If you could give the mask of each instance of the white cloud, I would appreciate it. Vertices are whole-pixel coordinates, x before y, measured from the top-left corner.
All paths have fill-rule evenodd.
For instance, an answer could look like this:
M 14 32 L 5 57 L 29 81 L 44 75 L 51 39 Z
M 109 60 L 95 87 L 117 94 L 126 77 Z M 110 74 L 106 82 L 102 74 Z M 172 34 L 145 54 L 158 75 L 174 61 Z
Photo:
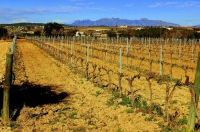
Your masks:
M 61 23 L 72 23 L 74 21 L 68 20 L 55 19 L 54 22 Z
M 85 9 L 93 11 L 104 11 L 102 12 L 109 11 L 119 11 L 121 9 L 113 8 L 108 8 L 94 7 L 86 7 Z
M 11 22 L 15 23 L 28 22 L 27 20 L 23 19 L 16 19 L 18 20 L 14 20 Z
M 165 5 L 174 5 L 178 4 L 178 2 L 166 2 Z
M 192 7 L 193 6 L 197 6 L 199 3 L 200 2 L 190 1 L 189 2 L 185 2 L 180 4 L 179 6 L 183 8 Z
M 148 6 L 151 8 L 154 8 L 164 6 L 169 6 L 182 7 L 183 8 L 195 6 L 198 7 L 199 3 L 200 2 L 195 1 L 181 2 L 171 2 L 173 1 L 170 2 L 156 3 L 152 5 Z
M 155 8 L 163 5 L 162 3 L 157 3 L 153 5 L 148 6 L 151 8 Z

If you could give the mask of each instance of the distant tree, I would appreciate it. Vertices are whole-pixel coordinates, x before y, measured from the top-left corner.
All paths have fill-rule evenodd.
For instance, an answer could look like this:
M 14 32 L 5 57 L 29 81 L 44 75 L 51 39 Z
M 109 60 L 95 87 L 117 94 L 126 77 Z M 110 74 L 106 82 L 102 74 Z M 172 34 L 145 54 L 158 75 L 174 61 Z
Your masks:
M 77 31 L 79 30 L 76 29 L 70 29 L 72 30 L 68 30 L 66 34 L 66 36 L 75 36 Z
M 0 39 L 4 38 L 8 36 L 8 32 L 6 28 L 2 27 L 0 27 Z
M 108 31 L 107 32 L 107 36 L 110 37 L 116 37 L 117 36 L 115 31 L 112 29 Z
M 35 32 L 34 30 L 34 35 L 39 36 L 41 36 L 41 31 L 40 30 L 36 30 Z
M 130 29 L 132 28 L 128 28 L 125 30 L 120 30 L 118 31 L 119 37 L 128 37 L 129 38 L 133 36 L 134 34 L 134 30 Z
M 164 32 L 166 29 L 165 28 L 151 27 L 149 28 L 142 29 L 140 30 L 136 30 L 134 33 L 135 36 L 138 37 L 149 37 L 156 38 L 163 37 L 164 36 Z
M 48 23 L 44 25 L 44 32 L 46 36 L 50 36 L 55 35 L 55 36 L 59 35 L 63 35 L 64 27 L 62 25 L 55 22 L 53 23 Z

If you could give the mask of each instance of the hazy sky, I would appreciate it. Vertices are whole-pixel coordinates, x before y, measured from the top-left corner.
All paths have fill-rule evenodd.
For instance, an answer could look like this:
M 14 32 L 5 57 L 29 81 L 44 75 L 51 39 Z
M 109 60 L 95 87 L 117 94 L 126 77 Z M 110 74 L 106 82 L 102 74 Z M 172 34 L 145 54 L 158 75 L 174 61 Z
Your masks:
M 77 20 L 89 19 L 92 20 L 97 20 L 101 18 L 120 18 L 134 20 L 138 20 L 142 18 L 146 18 L 152 20 L 160 20 L 174 23 L 179 24 L 182 26 L 190 26 L 200 24 L 200 1 L 198 0 L 191 1 L 185 0 L 159 0 L 161 1 L 155 0 L 0 0 L 0 23 L 6 23 L 29 22 L 56 22 L 69 24 Z

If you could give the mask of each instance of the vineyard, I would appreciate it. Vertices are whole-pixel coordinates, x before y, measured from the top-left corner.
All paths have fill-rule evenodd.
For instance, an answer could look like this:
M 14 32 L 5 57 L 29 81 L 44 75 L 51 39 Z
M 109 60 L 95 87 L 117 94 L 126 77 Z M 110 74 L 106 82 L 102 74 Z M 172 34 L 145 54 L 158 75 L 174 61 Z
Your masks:
M 14 88 L 19 88 L 26 91 L 30 87 L 38 90 L 43 88 L 50 89 L 49 93 L 55 95 L 57 100 L 52 99 L 50 95 L 42 97 L 37 94 L 37 91 L 29 91 L 25 94 L 32 92 L 37 95 L 31 94 L 36 101 L 32 102 L 30 97 L 24 96 L 28 100 L 20 102 L 24 104 L 26 102 L 27 108 L 20 103 L 20 114 L 16 118 L 14 130 L 22 129 L 26 130 L 19 122 L 26 119 L 30 120 L 26 126 L 31 125 L 40 125 L 34 121 L 37 120 L 42 123 L 46 122 L 45 127 L 48 123 L 56 127 L 46 131 L 130 131 L 134 130 L 139 131 L 158 131 L 183 130 L 187 125 L 187 121 L 191 99 L 194 95 L 194 82 L 200 44 L 199 40 L 175 39 L 135 38 L 108 38 L 104 39 L 85 37 L 27 37 L 26 41 L 22 41 L 17 42 L 14 68 L 15 79 Z M 2 53 L 1 58 L 4 58 L 8 45 L 2 44 L 5 48 Z M 32 126 L 32 129 L 41 130 L 45 131 L 43 127 Z M 56 122 L 52 115 L 57 116 L 58 112 L 62 113 Z M 54 103 L 53 102 L 59 104 L 54 108 L 48 104 Z M 51 110 L 51 120 L 44 116 L 49 115 Z M 48 102 L 44 97 L 53 101 Z M 41 104 L 39 99 L 45 100 Z M 0 66 L 4 67 L 2 60 Z M 83 120 L 81 117 L 87 118 L 88 115 L 88 119 Z M 27 117 L 22 116 L 23 112 Z M 200 110 L 198 106 L 196 112 Z M 198 129 L 198 124 L 194 129 Z M 44 107 L 40 105 L 49 105 Z

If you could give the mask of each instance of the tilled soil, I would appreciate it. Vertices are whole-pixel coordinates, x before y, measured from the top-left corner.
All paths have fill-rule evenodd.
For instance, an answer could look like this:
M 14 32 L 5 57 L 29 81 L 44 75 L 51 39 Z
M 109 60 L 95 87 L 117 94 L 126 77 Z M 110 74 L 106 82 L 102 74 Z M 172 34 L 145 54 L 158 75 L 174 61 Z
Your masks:
M 16 78 L 15 83 L 11 91 L 11 114 L 12 120 L 9 125 L 1 121 L 0 127 L 1 125 L 0 131 L 29 132 L 41 132 L 39 131 L 50 132 L 54 131 L 57 132 L 63 131 L 64 132 L 83 132 L 87 131 L 96 132 L 118 132 L 125 131 L 123 132 L 156 131 L 162 131 L 162 127 L 157 124 L 167 125 L 163 117 L 156 115 L 151 115 L 141 109 L 132 109 L 132 107 L 121 105 L 121 98 L 117 98 L 111 106 L 108 102 L 113 96 L 112 91 L 97 87 L 89 81 L 84 78 L 79 74 L 75 74 L 70 68 L 56 60 L 34 45 L 25 41 L 19 41 L 17 44 L 16 60 L 14 73 Z M 189 109 L 190 95 L 187 88 L 178 88 L 174 94 L 172 105 L 170 105 L 171 113 L 178 111 L 179 119 L 188 114 Z M 165 90 L 164 92 L 165 86 L 163 85 L 156 84 L 156 82 L 151 82 L 156 96 L 153 96 L 155 102 L 160 104 L 162 108 L 164 108 Z M 134 86 L 142 88 L 141 94 L 148 99 L 149 97 L 147 89 L 143 85 L 148 86 L 148 83 L 142 84 L 136 81 Z M 4 67 L 5 61 L 5 53 L 7 52 L 0 52 L 1 62 L 0 60 L 1 67 Z M 5 51 L 6 48 L 2 48 L 5 46 L 10 47 L 5 43 L 3 47 L 1 44 L 0 50 Z M 162 95 L 160 92 L 156 92 L 162 89 L 163 90 Z M 179 126 L 181 131 L 183 126 Z M 4 75 L 2 71 L 0 75 Z

